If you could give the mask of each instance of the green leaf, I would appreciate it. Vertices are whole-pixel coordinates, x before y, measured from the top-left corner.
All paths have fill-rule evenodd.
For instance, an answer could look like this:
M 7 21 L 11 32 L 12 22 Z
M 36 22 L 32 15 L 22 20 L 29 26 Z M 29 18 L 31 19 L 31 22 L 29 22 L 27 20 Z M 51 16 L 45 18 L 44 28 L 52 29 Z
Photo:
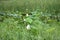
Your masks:
M 32 23 L 33 20 L 30 18 L 26 18 L 26 22 L 31 23 Z

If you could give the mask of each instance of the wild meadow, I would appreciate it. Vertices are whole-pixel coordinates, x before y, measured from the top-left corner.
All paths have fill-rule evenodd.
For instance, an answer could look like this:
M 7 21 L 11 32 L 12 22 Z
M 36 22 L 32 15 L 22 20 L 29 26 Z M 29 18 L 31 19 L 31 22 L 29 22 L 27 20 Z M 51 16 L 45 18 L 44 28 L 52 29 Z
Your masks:
M 0 40 L 60 40 L 60 0 L 0 0 Z

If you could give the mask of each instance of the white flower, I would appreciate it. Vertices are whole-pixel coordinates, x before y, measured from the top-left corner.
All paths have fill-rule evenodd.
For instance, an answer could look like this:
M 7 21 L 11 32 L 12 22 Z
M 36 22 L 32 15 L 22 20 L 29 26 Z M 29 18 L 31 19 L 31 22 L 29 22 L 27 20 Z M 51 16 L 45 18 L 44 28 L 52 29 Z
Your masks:
M 31 28 L 32 27 L 28 24 L 26 27 L 27 30 L 30 30 Z
M 26 14 L 27 17 L 30 15 Z

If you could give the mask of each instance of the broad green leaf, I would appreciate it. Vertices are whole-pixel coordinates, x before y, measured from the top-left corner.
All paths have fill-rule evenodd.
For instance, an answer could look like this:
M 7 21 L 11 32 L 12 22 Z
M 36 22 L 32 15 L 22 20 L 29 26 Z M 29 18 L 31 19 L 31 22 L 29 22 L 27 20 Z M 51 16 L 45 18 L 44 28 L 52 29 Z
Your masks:
M 33 20 L 30 18 L 26 18 L 26 22 L 31 23 L 32 23 Z

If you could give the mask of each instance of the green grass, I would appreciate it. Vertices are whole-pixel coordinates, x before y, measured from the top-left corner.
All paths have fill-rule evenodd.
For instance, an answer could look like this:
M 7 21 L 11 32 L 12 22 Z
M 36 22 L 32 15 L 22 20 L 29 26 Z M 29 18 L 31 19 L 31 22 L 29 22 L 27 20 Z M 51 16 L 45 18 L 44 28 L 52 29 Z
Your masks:
M 36 12 L 32 12 L 35 14 L 31 14 L 33 15 L 27 17 L 22 15 L 22 14 L 23 13 L 18 13 L 23 16 L 21 16 L 21 18 L 17 18 L 7 16 L 7 19 L 4 15 L 3 18 L 4 18 L 3 22 L 0 22 L 0 40 L 60 40 L 60 22 L 55 21 L 57 20 L 51 19 L 46 19 L 46 17 L 44 18 L 43 19 L 43 15 L 39 14 L 41 13 L 37 11 L 37 14 Z M 26 28 L 28 24 L 32 27 L 29 29 Z M 26 19 L 27 21 L 24 22 L 23 20 Z M 17 13 L 15 12 L 14 12 L 15 14 Z M 41 16 L 42 18 L 40 18 Z M 28 18 L 29 19 L 27 19 L 27 18 Z M 0 20 L 1 20 L 1 19 L 0 18 Z M 47 24 L 47 22 L 48 22 L 48 23 Z M 23 17 L 23 19 L 22 18 Z
M 60 1 L 58 0 L 19 0 L 13 1 L 15 0 L 11 1 L 13 0 L 9 1 L 1 1 L 0 6 L 0 10 L 4 10 L 3 9 L 6 11 L 7 10 L 21 10 L 19 11 L 23 10 L 28 9 L 33 11 L 33 9 L 36 10 L 37 8 L 41 10 L 42 11 L 50 10 L 51 11 L 56 10 L 60 10 Z
M 9 1 L 0 1 L 0 40 L 60 40 L 60 0 L 11 0 Z M 27 25 L 31 26 L 30 27 L 30 29 L 27 29 Z M 29 14 L 28 15 L 28 16 L 25 15 Z

